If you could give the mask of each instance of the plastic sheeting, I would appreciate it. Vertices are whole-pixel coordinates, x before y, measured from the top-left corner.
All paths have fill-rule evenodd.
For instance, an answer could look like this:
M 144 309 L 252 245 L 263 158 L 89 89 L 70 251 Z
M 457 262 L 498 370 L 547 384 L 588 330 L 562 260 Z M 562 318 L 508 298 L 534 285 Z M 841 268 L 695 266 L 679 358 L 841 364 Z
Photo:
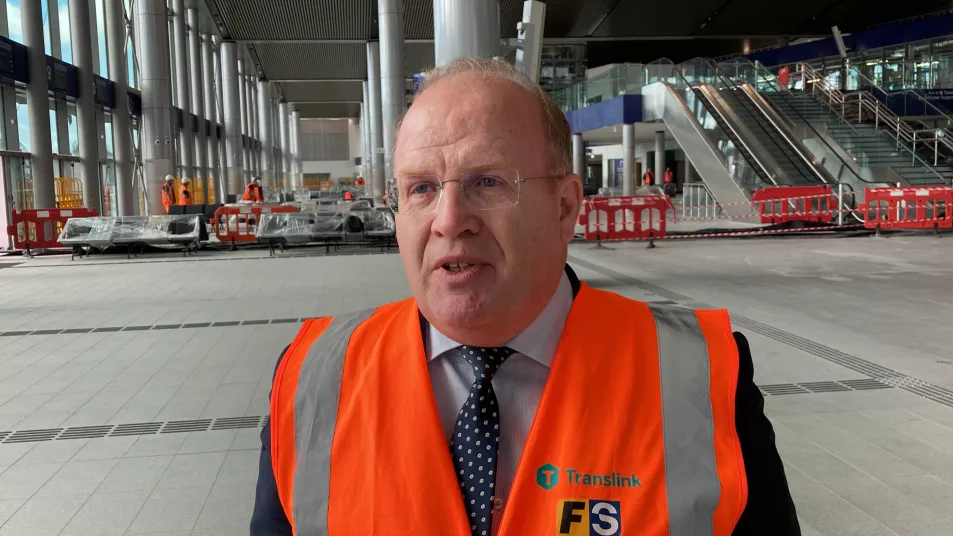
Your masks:
M 393 215 L 388 209 L 374 209 L 366 208 L 352 211 L 324 210 L 309 212 L 278 214 L 262 214 L 257 236 L 260 242 L 274 242 L 279 241 L 291 244 L 298 244 L 317 241 L 329 241 L 360 240 L 366 238 L 394 238 L 395 226 Z
M 165 215 L 161 216 L 143 216 L 76 218 L 69 219 L 59 238 L 59 242 L 65 246 L 89 246 L 101 249 L 114 245 L 145 244 L 153 245 L 198 243 L 202 234 L 202 220 L 200 215 Z

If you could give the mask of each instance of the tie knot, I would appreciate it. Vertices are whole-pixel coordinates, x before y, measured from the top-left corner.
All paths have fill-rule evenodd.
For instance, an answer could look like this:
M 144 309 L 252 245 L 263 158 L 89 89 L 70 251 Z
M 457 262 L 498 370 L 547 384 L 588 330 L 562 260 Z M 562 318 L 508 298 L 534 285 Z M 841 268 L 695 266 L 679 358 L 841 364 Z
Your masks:
M 476 382 L 491 380 L 502 364 L 506 359 L 516 352 L 512 349 L 507 347 L 485 347 L 465 346 L 459 347 L 465 359 L 473 366 Z

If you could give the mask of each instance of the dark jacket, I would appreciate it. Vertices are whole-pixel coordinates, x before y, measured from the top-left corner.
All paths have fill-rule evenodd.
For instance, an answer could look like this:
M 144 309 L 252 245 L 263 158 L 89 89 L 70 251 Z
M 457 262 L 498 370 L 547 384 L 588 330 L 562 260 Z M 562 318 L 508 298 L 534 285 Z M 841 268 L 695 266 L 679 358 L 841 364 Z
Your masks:
M 801 534 L 794 505 L 792 500 L 781 460 L 776 448 L 774 431 L 764 412 L 764 398 L 753 380 L 753 365 L 749 344 L 743 335 L 736 332 L 734 336 L 738 347 L 740 359 L 738 388 L 736 395 L 736 425 L 745 464 L 748 488 L 748 499 L 746 507 L 734 531 L 732 536 L 797 536 Z M 292 536 L 291 526 L 280 503 L 271 463 L 270 442 L 270 428 L 267 424 L 261 432 L 262 447 L 259 465 L 259 476 L 250 533 L 251 536 Z M 567 267 L 574 293 L 578 291 L 579 283 L 574 273 Z

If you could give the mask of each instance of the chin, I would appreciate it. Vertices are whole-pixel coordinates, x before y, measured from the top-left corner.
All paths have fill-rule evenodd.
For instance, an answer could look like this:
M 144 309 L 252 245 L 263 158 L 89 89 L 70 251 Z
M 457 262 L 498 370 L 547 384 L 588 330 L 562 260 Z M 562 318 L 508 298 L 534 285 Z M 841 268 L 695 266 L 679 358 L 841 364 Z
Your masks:
M 480 294 L 464 293 L 440 293 L 429 297 L 428 318 L 432 323 L 455 329 L 469 329 L 486 323 L 486 319 L 492 316 L 492 305 L 487 296 Z

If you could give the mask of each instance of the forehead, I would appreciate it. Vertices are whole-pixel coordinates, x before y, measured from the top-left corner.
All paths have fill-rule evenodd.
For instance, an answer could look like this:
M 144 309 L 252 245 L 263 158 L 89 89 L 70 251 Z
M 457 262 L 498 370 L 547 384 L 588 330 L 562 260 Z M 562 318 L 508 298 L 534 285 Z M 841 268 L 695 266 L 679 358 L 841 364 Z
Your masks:
M 536 168 L 547 163 L 547 144 L 542 111 L 537 99 L 531 92 L 513 82 L 500 77 L 475 74 L 460 74 L 437 82 L 418 96 L 403 120 L 395 148 L 395 164 L 400 172 L 423 167 L 428 171 L 442 172 L 449 168 L 461 168 L 493 162 L 504 162 L 526 172 L 544 170 Z

